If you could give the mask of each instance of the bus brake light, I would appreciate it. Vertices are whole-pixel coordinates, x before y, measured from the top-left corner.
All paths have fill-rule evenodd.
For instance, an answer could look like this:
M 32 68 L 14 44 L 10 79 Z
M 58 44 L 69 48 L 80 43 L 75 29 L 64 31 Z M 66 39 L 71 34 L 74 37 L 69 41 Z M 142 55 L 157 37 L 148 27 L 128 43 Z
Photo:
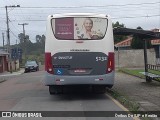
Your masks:
M 52 60 L 51 53 L 50 52 L 46 52 L 45 55 L 45 71 L 46 71 L 51 74 L 54 74 L 53 69 Z
M 107 67 L 107 71 L 105 72 L 110 73 L 115 69 L 115 67 L 114 63 L 115 65 L 114 60 L 114 52 L 109 52 L 108 55 L 108 60 Z

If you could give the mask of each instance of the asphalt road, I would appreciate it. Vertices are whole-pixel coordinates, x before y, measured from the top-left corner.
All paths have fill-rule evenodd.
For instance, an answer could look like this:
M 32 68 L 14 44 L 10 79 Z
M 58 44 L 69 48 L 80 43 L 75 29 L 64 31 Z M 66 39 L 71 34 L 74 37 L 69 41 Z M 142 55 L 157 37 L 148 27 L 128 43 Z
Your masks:
M 27 73 L 9 78 L 8 80 L 2 83 L 0 83 L 0 111 L 74 111 L 73 113 L 77 113 L 75 111 L 123 111 L 124 109 L 117 104 L 106 94 L 95 94 L 91 93 L 86 89 L 79 87 L 72 89 L 74 88 L 68 88 L 70 89 L 68 93 L 59 95 L 53 95 L 51 96 L 48 91 L 48 87 L 43 85 L 44 71 L 37 71 L 39 72 L 35 72 Z M 127 119 L 125 120 L 132 120 L 132 118 L 122 118 L 116 117 L 118 118 L 108 117 L 86 117 L 82 116 L 76 117 L 65 117 L 61 116 L 63 117 L 58 117 L 50 118 L 52 117 L 39 118 L 37 119 L 44 120 L 44 119 L 51 120 L 83 120 L 108 120 L 112 119 L 121 120 Z M 21 119 L 23 118 L 0 118 L 0 120 L 14 120 Z M 38 118 L 24 118 L 22 119 L 28 120 L 32 119 L 36 119 Z

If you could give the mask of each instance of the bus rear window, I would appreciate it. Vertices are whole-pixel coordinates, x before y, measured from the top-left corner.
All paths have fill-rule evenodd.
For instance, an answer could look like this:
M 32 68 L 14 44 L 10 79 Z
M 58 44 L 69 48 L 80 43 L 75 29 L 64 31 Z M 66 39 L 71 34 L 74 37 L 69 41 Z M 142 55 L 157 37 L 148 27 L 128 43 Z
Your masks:
M 56 39 L 63 40 L 75 40 L 79 39 L 90 40 L 98 40 L 103 39 L 106 33 L 107 27 L 107 19 L 105 18 L 86 18 L 78 18 L 68 17 L 66 18 L 56 18 L 51 20 L 52 28 L 54 36 L 55 34 Z

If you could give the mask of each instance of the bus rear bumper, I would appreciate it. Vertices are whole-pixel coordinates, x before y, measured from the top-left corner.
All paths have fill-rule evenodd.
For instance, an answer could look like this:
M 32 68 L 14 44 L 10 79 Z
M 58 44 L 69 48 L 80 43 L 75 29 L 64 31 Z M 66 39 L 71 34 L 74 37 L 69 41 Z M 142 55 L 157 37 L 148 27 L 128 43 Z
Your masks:
M 100 75 L 94 75 L 86 76 L 88 75 L 82 76 L 70 76 L 54 75 L 50 74 L 46 72 L 45 75 L 44 83 L 46 86 L 55 85 L 113 85 L 114 83 L 114 77 L 115 72 L 114 71 L 108 74 Z

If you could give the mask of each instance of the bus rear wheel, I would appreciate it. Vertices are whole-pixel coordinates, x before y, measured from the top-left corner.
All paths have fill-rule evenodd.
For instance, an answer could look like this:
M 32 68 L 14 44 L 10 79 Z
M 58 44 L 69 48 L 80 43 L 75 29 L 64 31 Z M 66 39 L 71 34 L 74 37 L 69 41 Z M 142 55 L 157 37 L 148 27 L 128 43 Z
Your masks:
M 94 85 L 93 87 L 92 85 L 92 90 L 94 93 L 103 94 L 106 92 L 106 86 L 102 85 Z
M 146 77 L 146 82 L 150 83 L 151 81 L 152 83 L 152 78 L 147 76 Z
M 107 88 L 111 89 L 113 86 L 114 85 L 107 85 Z
M 58 94 L 62 94 L 63 92 L 63 86 L 59 86 L 55 85 L 57 86 L 53 85 L 51 86 L 49 86 L 49 91 L 50 95 Z

